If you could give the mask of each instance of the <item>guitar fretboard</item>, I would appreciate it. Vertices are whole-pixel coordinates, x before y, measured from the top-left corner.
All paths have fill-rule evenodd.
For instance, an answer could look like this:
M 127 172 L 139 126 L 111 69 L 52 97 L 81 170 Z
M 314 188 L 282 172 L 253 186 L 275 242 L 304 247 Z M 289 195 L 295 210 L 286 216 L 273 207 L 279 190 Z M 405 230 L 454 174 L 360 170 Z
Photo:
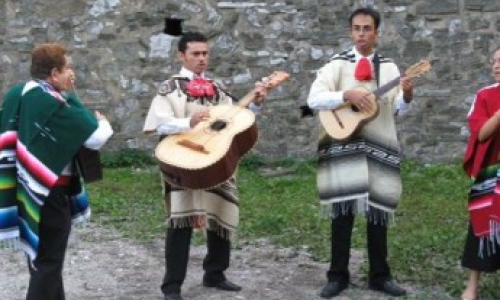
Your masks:
M 373 91 L 373 93 L 377 99 L 381 98 L 379 97 L 386 93 L 390 90 L 398 85 L 399 85 L 400 80 L 400 76 L 398 76 L 398 77 L 390 81 L 384 85 Z

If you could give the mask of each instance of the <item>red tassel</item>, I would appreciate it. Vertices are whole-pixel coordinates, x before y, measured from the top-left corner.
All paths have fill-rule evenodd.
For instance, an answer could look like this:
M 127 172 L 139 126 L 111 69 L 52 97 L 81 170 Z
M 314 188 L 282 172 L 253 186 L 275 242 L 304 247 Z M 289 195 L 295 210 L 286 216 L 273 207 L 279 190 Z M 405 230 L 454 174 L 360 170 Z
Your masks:
M 371 64 L 367 58 L 363 57 L 364 58 L 361 58 L 357 64 L 355 72 L 355 78 L 359 81 L 370 81 L 372 78 Z

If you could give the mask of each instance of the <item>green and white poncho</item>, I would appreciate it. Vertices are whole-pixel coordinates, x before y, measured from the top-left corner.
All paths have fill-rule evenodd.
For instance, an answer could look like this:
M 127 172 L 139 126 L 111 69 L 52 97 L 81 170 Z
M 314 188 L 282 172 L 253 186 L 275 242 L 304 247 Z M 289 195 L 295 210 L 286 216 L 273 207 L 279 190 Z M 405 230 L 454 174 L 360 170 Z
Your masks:
M 0 245 L 14 246 L 23 249 L 32 260 L 36 259 L 39 242 L 38 233 L 41 215 L 41 209 L 60 176 L 63 169 L 72 162 L 77 151 L 98 127 L 97 121 L 91 112 L 73 95 L 61 95 L 45 82 L 32 80 L 24 84 L 16 85 L 8 92 L 3 101 L 0 124 Z M 90 214 L 87 196 L 80 181 L 76 180 L 71 206 L 74 223 L 86 219 Z

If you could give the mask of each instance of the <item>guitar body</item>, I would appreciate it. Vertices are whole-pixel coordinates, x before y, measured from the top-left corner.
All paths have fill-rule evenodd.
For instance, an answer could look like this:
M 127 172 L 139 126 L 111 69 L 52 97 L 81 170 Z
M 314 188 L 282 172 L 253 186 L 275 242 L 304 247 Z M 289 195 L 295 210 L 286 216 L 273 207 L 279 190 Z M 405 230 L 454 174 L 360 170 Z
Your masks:
M 353 88 L 357 90 L 370 93 L 368 97 L 371 104 L 371 109 L 360 111 L 348 102 L 333 110 L 323 110 L 319 112 L 320 121 L 328 134 L 334 139 L 339 140 L 346 140 L 352 137 L 355 133 L 361 129 L 363 125 L 374 119 L 379 114 L 379 107 L 376 99 L 382 96 L 382 95 L 400 84 L 401 75 L 392 80 L 372 92 L 365 88 L 361 87 Z M 405 71 L 404 76 L 408 78 L 414 78 L 430 70 L 431 66 L 429 60 L 423 60 L 413 65 Z
M 169 136 L 162 140 L 155 149 L 155 155 L 158 161 L 165 180 L 175 186 L 188 189 L 206 189 L 214 187 L 228 180 L 235 172 L 240 159 L 255 145 L 258 135 L 254 113 L 247 109 L 239 106 L 225 105 L 220 105 L 210 108 L 210 119 L 199 123 L 188 132 Z
M 350 138 L 361 129 L 363 125 L 374 119 L 378 115 L 379 107 L 375 96 L 372 92 L 368 98 L 371 103 L 371 109 L 360 111 L 355 107 L 347 102 L 343 105 L 335 109 L 329 110 L 322 110 L 319 112 L 319 116 L 321 123 L 326 131 L 333 139 L 340 140 L 346 140 Z M 369 90 L 362 87 L 357 87 L 353 90 L 361 90 L 370 93 Z

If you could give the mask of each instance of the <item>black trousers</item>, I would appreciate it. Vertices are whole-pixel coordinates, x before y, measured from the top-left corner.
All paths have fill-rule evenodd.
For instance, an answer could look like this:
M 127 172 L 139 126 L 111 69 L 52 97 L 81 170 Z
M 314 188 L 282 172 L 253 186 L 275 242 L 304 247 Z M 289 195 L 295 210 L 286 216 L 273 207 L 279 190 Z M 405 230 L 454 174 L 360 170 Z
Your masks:
M 166 271 L 161 288 L 163 294 L 181 293 L 181 286 L 186 278 L 187 267 L 189 256 L 189 252 L 192 233 L 192 228 L 168 228 L 165 244 Z M 225 280 L 224 271 L 229 267 L 230 255 L 230 250 L 231 246 L 230 241 L 221 237 L 214 232 L 207 230 L 207 254 L 203 262 L 204 276 L 203 281 L 210 284 L 215 284 Z
M 38 254 L 32 265 L 28 262 L 30 277 L 26 300 L 64 300 L 65 297 L 62 274 L 66 249 L 71 228 L 71 214 L 68 196 L 65 188 L 60 187 L 56 187 L 49 195 L 44 205 L 41 209 L 41 221 L 39 229 L 39 245 Z
M 349 274 L 348 267 L 350 255 L 351 241 L 352 231 L 354 223 L 354 215 L 351 213 L 345 215 L 341 215 L 332 219 L 331 230 L 331 258 L 330 267 L 327 273 L 328 281 L 339 280 L 349 281 Z M 367 222 L 367 243 L 369 263 L 369 282 L 374 283 L 380 282 L 391 279 L 390 269 L 387 260 L 387 227 L 382 224 L 374 224 L 371 222 Z

